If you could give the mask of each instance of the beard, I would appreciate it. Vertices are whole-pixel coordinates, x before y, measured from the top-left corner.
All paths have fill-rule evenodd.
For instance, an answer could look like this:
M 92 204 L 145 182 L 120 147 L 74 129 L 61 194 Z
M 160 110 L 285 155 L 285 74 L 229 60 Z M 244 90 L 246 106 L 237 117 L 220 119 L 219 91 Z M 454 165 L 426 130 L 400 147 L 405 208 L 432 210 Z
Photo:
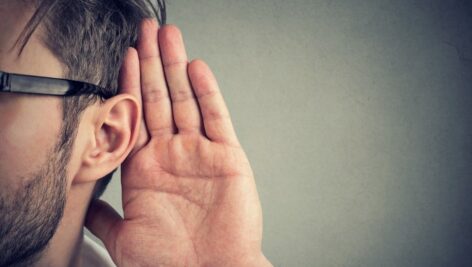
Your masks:
M 0 266 L 29 266 L 39 258 L 54 234 L 63 215 L 66 199 L 66 189 L 67 185 L 66 168 L 70 155 L 70 151 L 69 147 L 64 147 L 60 148 L 63 143 L 59 142 L 52 150 L 41 169 L 26 177 L 19 177 L 19 181 L 27 181 L 20 186 L 16 192 L 3 192 L 4 196 L 0 195 Z

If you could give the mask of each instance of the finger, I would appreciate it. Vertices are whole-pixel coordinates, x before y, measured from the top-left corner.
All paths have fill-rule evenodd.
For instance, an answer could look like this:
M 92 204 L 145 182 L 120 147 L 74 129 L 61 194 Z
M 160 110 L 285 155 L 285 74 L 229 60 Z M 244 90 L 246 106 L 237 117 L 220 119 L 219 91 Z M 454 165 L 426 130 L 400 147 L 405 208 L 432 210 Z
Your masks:
M 101 200 L 94 200 L 89 207 L 86 218 L 85 225 L 92 233 L 102 241 L 109 252 L 113 254 L 114 244 L 119 225 L 122 221 L 121 216 L 107 203 Z
M 137 48 L 140 64 L 142 97 L 143 101 L 144 117 L 147 129 L 151 137 L 173 134 L 174 130 L 172 114 L 172 108 L 166 83 L 162 66 L 158 44 L 158 22 L 154 19 L 145 19 L 141 24 L 137 44 Z
M 166 25 L 159 30 L 159 43 L 162 54 L 162 61 L 164 66 L 164 70 L 170 93 L 172 101 L 173 116 L 176 125 L 180 133 L 192 133 L 197 132 L 201 133 L 201 118 L 200 111 L 193 92 L 189 79 L 187 71 L 188 61 L 181 33 L 179 29 L 173 25 Z
M 236 146 L 240 145 L 233 127 L 228 109 L 221 93 L 215 77 L 206 63 L 201 60 L 193 60 L 189 65 L 189 74 L 202 114 L 204 127 L 207 137 L 212 141 L 225 143 Z
M 138 55 L 136 49 L 130 47 L 127 51 L 124 58 L 123 63 L 120 69 L 119 82 L 120 93 L 130 94 L 136 97 L 142 110 L 142 102 L 140 82 L 140 75 L 139 62 Z M 138 136 L 138 139 L 134 147 L 130 153 L 131 156 L 133 154 L 138 150 L 147 143 L 149 138 L 144 121 L 144 118 L 141 116 L 140 132 Z

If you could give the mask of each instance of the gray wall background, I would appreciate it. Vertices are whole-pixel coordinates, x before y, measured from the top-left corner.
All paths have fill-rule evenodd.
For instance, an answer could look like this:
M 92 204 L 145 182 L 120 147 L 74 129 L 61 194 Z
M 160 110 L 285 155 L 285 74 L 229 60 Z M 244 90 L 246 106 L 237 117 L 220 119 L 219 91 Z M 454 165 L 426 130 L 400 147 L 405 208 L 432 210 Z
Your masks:
M 276 266 L 472 266 L 472 211 L 470 194 L 472 190 L 472 82 L 472 4 L 468 1 L 362 1 L 258 0 L 220 1 L 200 0 L 188 1 L 168 0 L 168 22 L 181 27 L 190 58 L 201 58 L 206 60 L 215 73 L 231 113 L 239 138 L 249 157 L 255 173 L 264 213 L 263 251 Z M 121 211 L 119 177 L 115 178 L 103 198 Z

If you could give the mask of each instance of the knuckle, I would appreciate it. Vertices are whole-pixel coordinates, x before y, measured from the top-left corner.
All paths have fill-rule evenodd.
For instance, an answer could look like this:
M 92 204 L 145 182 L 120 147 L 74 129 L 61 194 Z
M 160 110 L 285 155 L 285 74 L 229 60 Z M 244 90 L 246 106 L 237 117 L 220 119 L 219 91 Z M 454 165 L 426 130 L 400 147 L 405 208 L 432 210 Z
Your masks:
M 173 90 L 172 98 L 173 102 L 178 103 L 178 102 L 182 102 L 194 99 L 195 97 L 193 94 L 190 90 L 182 89 L 178 89 L 174 91 Z
M 157 87 L 151 87 L 143 91 L 143 101 L 146 102 L 152 103 L 162 101 L 160 100 L 164 99 L 168 98 L 168 92 L 167 94 L 166 90 L 163 90 Z
M 219 109 L 215 108 L 209 108 L 205 110 L 205 112 L 204 116 L 206 121 L 218 120 L 227 119 L 229 118 L 229 114 Z
M 217 95 L 218 95 L 218 91 L 214 90 L 204 90 L 206 91 L 200 90 L 198 98 L 200 99 L 198 100 L 203 100 L 205 98 L 211 98 Z
M 175 68 L 182 68 L 187 66 L 188 65 L 188 61 L 186 60 L 178 60 L 176 61 L 164 62 L 164 66 L 166 69 Z

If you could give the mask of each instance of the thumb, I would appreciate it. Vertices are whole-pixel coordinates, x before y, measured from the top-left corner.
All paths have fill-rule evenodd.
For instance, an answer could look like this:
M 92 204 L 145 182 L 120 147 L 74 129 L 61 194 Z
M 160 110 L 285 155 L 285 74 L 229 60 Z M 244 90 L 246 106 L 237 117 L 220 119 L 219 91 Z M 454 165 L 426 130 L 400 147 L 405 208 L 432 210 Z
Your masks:
M 85 225 L 89 230 L 91 232 L 103 242 L 110 255 L 114 255 L 115 251 L 110 251 L 116 247 L 114 245 L 119 228 L 122 221 L 121 217 L 109 204 L 104 201 L 98 199 L 92 201 L 89 207 L 85 221 Z

